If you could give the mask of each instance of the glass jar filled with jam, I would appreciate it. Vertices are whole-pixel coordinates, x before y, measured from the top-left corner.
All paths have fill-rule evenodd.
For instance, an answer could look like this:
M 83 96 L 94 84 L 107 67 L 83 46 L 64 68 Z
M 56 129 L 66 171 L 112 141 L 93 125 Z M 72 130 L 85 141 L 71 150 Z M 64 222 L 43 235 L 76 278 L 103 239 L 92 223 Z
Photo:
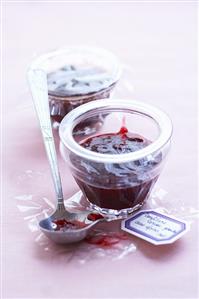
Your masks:
M 170 147 L 170 143 L 172 132 L 172 124 L 170 118 L 162 111 L 148 104 L 127 100 L 117 100 L 100 100 L 82 105 L 71 112 L 63 119 L 60 125 L 59 131 L 61 142 L 60 146 L 62 157 L 66 160 L 69 165 L 74 178 L 82 191 L 94 209 L 103 214 L 118 216 L 127 215 L 142 206 L 149 196 L 152 189 L 160 174 Z M 104 118 L 104 122 L 102 126 L 98 127 L 97 131 L 89 136 L 76 134 L 76 127 L 81 128 L 87 120 L 93 121 L 99 113 Z
M 42 55 L 33 61 L 30 68 L 37 69 L 42 69 L 46 72 L 47 76 L 48 90 L 50 110 L 51 117 L 55 127 L 60 125 L 59 124 L 65 115 L 72 110 L 82 104 L 99 99 L 109 98 L 114 88 L 120 77 L 121 71 L 119 62 L 116 56 L 110 52 L 104 49 L 82 46 L 77 46 L 73 47 L 66 47 L 59 50 Z M 92 125 L 103 122 L 102 118 L 99 114 L 93 121 L 95 122 L 91 125 L 89 120 L 85 127 L 92 130 Z

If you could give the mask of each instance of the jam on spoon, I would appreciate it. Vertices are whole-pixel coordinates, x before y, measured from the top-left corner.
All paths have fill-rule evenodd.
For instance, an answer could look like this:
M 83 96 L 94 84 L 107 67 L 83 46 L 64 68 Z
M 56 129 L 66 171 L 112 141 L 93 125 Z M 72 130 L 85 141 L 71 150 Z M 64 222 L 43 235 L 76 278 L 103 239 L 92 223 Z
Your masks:
M 54 220 L 53 223 L 55 226 L 52 228 L 56 231 L 60 231 L 73 230 L 80 229 L 86 227 L 89 223 L 88 221 L 88 223 L 77 221 L 78 220 L 69 221 L 65 219 L 57 219 L 59 220 Z M 87 220 L 91 221 L 95 221 L 105 218 L 102 215 L 94 213 L 89 213 L 87 217 Z
M 54 219 L 53 224 L 55 224 L 54 230 L 57 231 L 61 231 L 72 230 L 79 229 L 83 228 L 87 226 L 88 225 L 84 223 L 76 220 L 70 221 L 69 221 L 65 219 L 57 219 L 59 220 L 55 220 Z

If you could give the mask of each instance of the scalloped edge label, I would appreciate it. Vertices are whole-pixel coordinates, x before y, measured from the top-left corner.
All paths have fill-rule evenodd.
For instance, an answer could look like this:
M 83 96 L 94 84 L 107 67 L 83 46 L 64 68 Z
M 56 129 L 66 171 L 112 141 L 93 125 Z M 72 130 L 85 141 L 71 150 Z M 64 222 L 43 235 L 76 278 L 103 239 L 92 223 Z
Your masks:
M 153 210 L 143 210 L 138 212 L 129 218 L 126 219 L 121 222 L 121 229 L 129 233 L 147 241 L 155 245 L 171 244 L 177 240 L 185 234 L 190 228 L 190 224 L 183 220 L 177 219 L 176 217 L 169 215 Z

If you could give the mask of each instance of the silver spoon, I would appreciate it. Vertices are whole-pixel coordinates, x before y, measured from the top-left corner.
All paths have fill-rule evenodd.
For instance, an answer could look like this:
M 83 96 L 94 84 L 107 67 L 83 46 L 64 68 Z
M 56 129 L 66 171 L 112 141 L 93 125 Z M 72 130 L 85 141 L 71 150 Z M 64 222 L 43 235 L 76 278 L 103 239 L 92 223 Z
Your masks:
M 42 232 L 50 239 L 57 243 L 70 243 L 77 242 L 85 238 L 93 227 L 95 225 L 99 222 L 105 220 L 105 218 L 100 218 L 100 215 L 94 212 L 88 211 L 84 211 L 77 213 L 72 213 L 66 210 L 64 204 L 63 194 L 60 175 L 59 171 L 54 141 L 51 124 L 49 106 L 47 82 L 47 78 L 45 72 L 41 70 L 28 70 L 28 79 L 30 86 L 34 103 L 38 117 L 41 129 L 43 139 L 47 155 L 49 162 L 57 200 L 57 206 L 56 210 L 52 215 L 47 218 L 40 221 L 39 226 Z M 69 228 L 63 229 L 59 227 L 60 222 L 70 226 Z M 93 217 L 97 219 L 93 221 L 88 219 L 88 214 L 92 214 Z M 74 228 L 70 227 L 75 224 Z M 99 219 L 96 218 L 99 216 Z

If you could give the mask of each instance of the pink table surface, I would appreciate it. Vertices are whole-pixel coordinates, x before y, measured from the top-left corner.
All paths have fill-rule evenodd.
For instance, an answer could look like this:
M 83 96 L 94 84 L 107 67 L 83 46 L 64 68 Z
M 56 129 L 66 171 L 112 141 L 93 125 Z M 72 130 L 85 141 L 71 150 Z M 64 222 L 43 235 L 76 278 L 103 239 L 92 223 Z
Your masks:
M 174 4 L 161 3 L 111 3 L 107 4 L 65 3 L 8 3 L 3 5 L 3 161 L 2 233 L 3 269 L 2 298 L 194 298 L 198 297 L 198 232 L 197 173 L 196 165 L 197 155 L 197 99 L 196 78 L 197 74 L 196 61 L 196 3 L 179 3 Z M 113 51 L 132 70 L 128 75 L 128 83 L 123 78 L 122 95 L 156 105 L 167 112 L 172 117 L 174 128 L 172 149 L 165 168 L 158 182 L 159 193 L 156 198 L 156 205 L 191 222 L 191 230 L 181 239 L 171 245 L 156 247 L 135 237 L 129 237 L 131 252 L 122 257 L 124 246 L 116 250 L 104 249 L 100 251 L 83 245 L 82 249 L 54 246 L 35 229 L 34 214 L 40 213 L 44 206 L 54 202 L 54 194 L 49 170 L 35 112 L 33 108 L 26 80 L 27 65 L 36 55 L 64 45 L 81 44 L 101 46 Z M 67 198 L 79 189 L 59 156 L 65 195 Z M 115 95 L 121 95 L 118 90 Z

